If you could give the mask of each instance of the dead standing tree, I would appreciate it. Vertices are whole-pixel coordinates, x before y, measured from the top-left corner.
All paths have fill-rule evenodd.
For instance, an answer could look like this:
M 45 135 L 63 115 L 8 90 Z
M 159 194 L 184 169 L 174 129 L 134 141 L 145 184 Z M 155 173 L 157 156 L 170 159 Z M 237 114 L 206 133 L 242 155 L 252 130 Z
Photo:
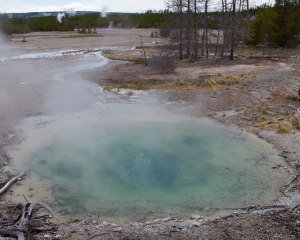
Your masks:
M 168 9 L 172 11 L 173 16 L 176 16 L 172 20 L 176 23 L 171 30 L 171 37 L 173 41 L 178 43 L 179 59 L 182 60 L 183 58 L 183 50 L 185 45 L 186 49 L 186 53 L 185 51 L 187 57 L 190 57 L 191 53 L 191 35 L 192 23 L 191 12 L 192 0 L 166 0 L 165 3 Z
M 236 0 L 232 0 L 232 25 L 231 34 L 232 32 L 231 37 L 231 43 L 230 56 L 230 60 L 233 60 L 234 58 L 234 54 L 235 38 L 235 18 L 236 4 Z
M 183 51 L 185 50 L 186 56 L 190 57 L 192 46 L 194 50 L 194 57 L 197 58 L 199 49 L 201 55 L 207 59 L 209 58 L 210 54 L 209 48 L 213 43 L 215 46 L 215 56 L 228 57 L 232 60 L 234 59 L 236 48 L 240 43 L 249 41 L 250 35 L 250 25 L 249 4 L 249 0 L 222 0 L 219 18 L 214 15 L 210 16 L 210 0 L 167 0 L 166 5 L 171 11 L 174 17 L 172 21 L 175 23 L 176 27 L 170 28 L 171 38 L 179 47 L 179 58 L 183 59 Z M 214 29 L 209 29 L 209 20 L 214 17 L 217 22 L 215 30 L 218 33 L 211 31 Z M 198 37 L 201 29 L 201 37 Z M 193 19 L 191 16 L 193 10 Z M 201 47 L 199 48 L 199 43 Z
M 221 58 L 228 56 L 230 60 L 233 60 L 237 52 L 237 48 L 242 45 L 248 45 L 251 36 L 250 29 L 250 24 L 249 1 L 247 0 L 222 0 L 220 6 L 219 22 L 218 26 L 219 26 L 218 32 L 217 45 L 221 45 L 218 43 L 222 42 L 221 51 L 217 50 L 218 46 L 216 48 L 215 55 L 220 55 Z M 219 37 L 222 36 L 222 38 Z
M 183 58 L 183 52 L 185 48 L 185 55 L 190 58 L 192 46 L 194 44 L 195 51 L 194 56 L 198 55 L 198 30 L 197 19 L 198 21 L 197 10 L 198 10 L 197 6 L 198 0 L 166 0 L 165 3 L 167 8 L 171 10 L 173 17 L 170 21 L 172 21 L 176 24 L 170 24 L 169 27 L 171 27 L 171 38 L 177 45 L 178 43 L 179 59 L 182 60 Z M 194 32 L 195 36 L 194 38 L 195 42 L 192 44 L 192 26 L 194 26 Z M 194 18 L 192 18 L 192 6 L 194 6 Z

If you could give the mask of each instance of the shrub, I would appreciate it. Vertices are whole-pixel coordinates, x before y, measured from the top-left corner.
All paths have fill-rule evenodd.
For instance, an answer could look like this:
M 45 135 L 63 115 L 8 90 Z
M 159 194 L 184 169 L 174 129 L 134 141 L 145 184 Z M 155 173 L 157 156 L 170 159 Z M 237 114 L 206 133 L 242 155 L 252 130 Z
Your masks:
M 175 54 L 171 51 L 163 49 L 159 49 L 161 50 L 153 51 L 151 54 L 151 58 L 149 61 L 149 66 L 153 68 L 158 70 L 163 73 L 171 73 L 175 71 L 176 65 L 176 54 Z

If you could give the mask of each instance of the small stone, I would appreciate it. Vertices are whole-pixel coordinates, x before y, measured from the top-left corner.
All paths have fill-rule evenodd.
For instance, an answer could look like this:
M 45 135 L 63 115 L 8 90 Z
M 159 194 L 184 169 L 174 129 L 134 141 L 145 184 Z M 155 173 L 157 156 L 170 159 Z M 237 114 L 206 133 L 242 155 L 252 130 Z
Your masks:
M 161 222 L 161 219 L 156 219 L 151 223 L 156 223 Z
M 116 232 L 119 232 L 123 230 L 122 227 L 118 227 L 120 228 L 116 228 L 112 231 Z
M 201 225 L 201 223 L 194 223 L 193 226 L 196 227 L 200 227 Z
M 198 220 L 202 217 L 199 215 L 192 215 L 191 214 L 190 219 L 194 220 Z
M 51 238 L 51 236 L 49 235 L 44 235 L 44 238 Z

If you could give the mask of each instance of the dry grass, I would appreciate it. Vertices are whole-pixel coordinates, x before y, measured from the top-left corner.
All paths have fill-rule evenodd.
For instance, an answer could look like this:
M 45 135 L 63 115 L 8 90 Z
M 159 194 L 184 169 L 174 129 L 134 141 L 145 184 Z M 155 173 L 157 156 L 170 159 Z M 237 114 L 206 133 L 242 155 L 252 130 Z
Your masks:
M 295 129 L 300 130 L 300 114 L 297 114 L 293 115 L 290 119 L 291 124 L 293 125 Z
M 293 129 L 293 125 L 288 121 L 283 121 L 280 123 L 279 124 L 277 128 L 277 133 L 279 134 L 283 134 L 290 133 Z
M 254 78 L 258 77 L 254 74 L 242 74 L 238 75 L 224 74 L 220 74 L 219 72 L 219 74 L 212 76 L 205 76 L 204 79 L 202 86 L 205 87 L 213 87 L 225 85 L 225 86 L 229 86 L 239 84 L 240 82 L 241 81 L 248 78 Z
M 272 90 L 270 94 L 270 95 L 274 97 L 274 96 L 278 96 L 281 95 L 286 92 L 286 89 L 284 88 L 276 88 Z
M 183 79 L 178 79 L 174 81 L 170 80 L 158 80 L 154 81 L 146 80 L 134 80 L 123 82 L 118 81 L 116 82 L 110 81 L 101 83 L 101 85 L 105 90 L 109 90 L 113 88 L 118 88 L 131 89 L 140 90 L 159 89 L 182 90 L 194 90 L 199 89 L 203 87 L 212 88 L 218 86 L 226 86 L 227 90 L 231 90 L 229 86 L 239 84 L 240 80 L 245 79 L 249 77 L 257 77 L 254 75 L 250 75 L 246 76 L 242 74 L 243 75 L 225 75 L 217 74 L 219 75 L 206 77 L 202 83 Z M 129 61 L 129 58 L 126 59 Z M 134 60 L 137 61 L 137 59 Z
M 102 55 L 107 58 L 111 59 L 112 60 L 126 61 L 130 61 L 137 62 L 141 60 L 139 59 L 143 59 L 143 52 L 140 50 L 136 50 L 136 49 L 134 50 L 123 50 L 125 51 L 117 50 L 109 50 L 103 51 Z

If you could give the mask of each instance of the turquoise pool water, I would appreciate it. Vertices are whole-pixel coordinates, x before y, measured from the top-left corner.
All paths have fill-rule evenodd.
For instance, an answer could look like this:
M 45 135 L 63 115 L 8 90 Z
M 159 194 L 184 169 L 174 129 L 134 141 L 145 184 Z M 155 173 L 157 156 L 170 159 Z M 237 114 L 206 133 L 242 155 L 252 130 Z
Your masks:
M 41 178 L 49 180 L 53 183 L 52 195 L 63 207 L 63 212 L 69 214 L 93 214 L 103 217 L 128 217 L 131 221 L 151 218 L 151 214 L 156 217 L 165 217 L 171 215 L 185 215 L 191 212 L 200 211 L 206 208 L 220 208 L 237 207 L 269 202 L 279 196 L 279 189 L 286 180 L 287 174 L 283 168 L 273 169 L 280 160 L 270 145 L 252 135 L 245 133 L 238 129 L 220 124 L 205 118 L 201 119 L 172 115 L 166 116 L 149 116 L 141 119 L 127 118 L 117 120 L 113 118 L 105 121 L 97 118 L 83 119 L 66 124 L 59 131 L 54 134 L 50 145 L 37 151 L 33 156 L 30 163 L 31 170 L 37 173 Z

